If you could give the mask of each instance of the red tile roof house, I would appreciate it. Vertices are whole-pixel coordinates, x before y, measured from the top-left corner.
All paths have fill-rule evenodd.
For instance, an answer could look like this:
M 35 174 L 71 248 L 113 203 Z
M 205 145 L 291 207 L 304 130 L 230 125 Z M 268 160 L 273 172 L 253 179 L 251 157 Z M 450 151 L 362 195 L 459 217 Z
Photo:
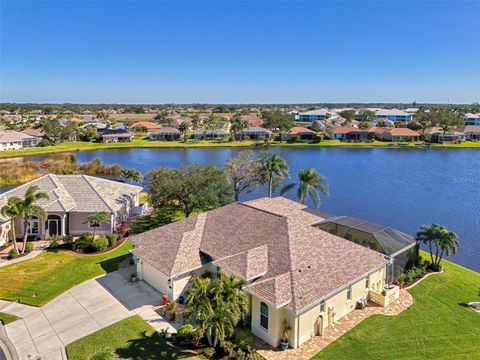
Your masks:
M 332 131 L 333 135 L 333 139 L 343 140 L 350 141 L 367 141 L 369 138 L 369 133 L 367 130 L 363 130 L 355 127 L 347 126 L 340 126 L 338 127 L 334 127 Z
M 293 127 L 287 132 L 281 135 L 284 140 L 291 140 L 295 138 L 296 136 L 300 140 L 314 140 L 316 136 L 316 132 L 312 130 L 304 127 Z
M 136 122 L 131 125 L 130 128 L 138 132 L 147 131 L 145 132 L 149 133 L 153 131 L 158 130 L 162 128 L 162 125 L 156 124 L 152 122 L 146 121 L 139 121 L 141 122 Z
M 191 276 L 208 271 L 214 274 L 220 269 L 248 281 L 244 290 L 250 297 L 251 332 L 272 346 L 278 346 L 282 333 L 282 325 L 285 318 L 292 327 L 289 338 L 289 345 L 294 348 L 316 335 L 321 335 L 326 327 L 331 325 L 353 310 L 359 300 L 368 298 L 379 302 L 386 282 L 388 256 L 340 237 L 312 225 L 323 222 L 325 214 L 310 210 L 301 204 L 281 197 L 235 203 L 166 225 L 128 238 L 134 245 L 132 252 L 137 265 L 137 275 L 156 289 L 174 299 L 184 295 L 190 284 Z M 398 298 L 398 287 L 392 287 L 386 290 L 390 300 Z
M 416 141 L 418 141 L 420 136 L 421 135 L 417 132 L 408 128 L 391 128 L 383 132 L 382 137 L 383 140 L 395 142 Z

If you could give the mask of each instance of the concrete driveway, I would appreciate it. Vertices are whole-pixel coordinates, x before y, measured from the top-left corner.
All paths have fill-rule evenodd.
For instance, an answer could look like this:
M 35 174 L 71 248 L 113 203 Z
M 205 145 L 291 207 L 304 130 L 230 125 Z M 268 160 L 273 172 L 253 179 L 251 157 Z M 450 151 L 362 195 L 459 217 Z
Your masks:
M 135 272 L 135 267 L 129 266 L 101 277 L 87 281 L 74 287 L 40 308 L 6 301 L 0 300 L 0 311 L 16 315 L 22 318 L 5 326 L 7 334 L 17 350 L 20 359 L 34 359 L 39 355 L 43 360 L 50 359 L 66 359 L 64 347 L 69 344 L 85 336 L 132 315 L 138 314 L 158 330 L 167 327 L 172 331 L 175 330 L 151 308 L 161 303 L 161 295 L 147 284 L 143 282 L 137 282 L 133 283 L 128 280 L 130 274 Z

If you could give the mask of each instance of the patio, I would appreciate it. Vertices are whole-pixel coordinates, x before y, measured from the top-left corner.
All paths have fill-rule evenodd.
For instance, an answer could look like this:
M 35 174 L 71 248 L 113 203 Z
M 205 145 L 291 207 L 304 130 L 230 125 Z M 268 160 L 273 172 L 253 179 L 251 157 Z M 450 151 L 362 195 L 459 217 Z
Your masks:
M 399 298 L 386 307 L 382 307 L 371 302 L 369 302 L 367 307 L 362 310 L 355 310 L 342 318 L 332 326 L 327 328 L 323 336 L 316 336 L 302 344 L 299 348 L 282 351 L 277 348 L 273 348 L 258 338 L 255 338 L 254 345 L 260 355 L 268 360 L 307 360 L 323 349 L 328 345 L 356 326 L 360 322 L 372 315 L 377 315 L 395 316 L 407 309 L 413 303 L 413 299 L 406 289 L 401 289 Z

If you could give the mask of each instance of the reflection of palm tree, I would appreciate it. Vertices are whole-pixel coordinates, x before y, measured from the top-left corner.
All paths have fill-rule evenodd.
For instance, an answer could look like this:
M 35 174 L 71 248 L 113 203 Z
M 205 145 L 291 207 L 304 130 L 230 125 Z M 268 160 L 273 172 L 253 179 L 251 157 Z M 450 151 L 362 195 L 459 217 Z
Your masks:
M 289 175 L 289 168 L 285 160 L 280 156 L 276 154 L 265 153 L 260 156 L 259 179 L 259 183 L 263 185 L 268 185 L 268 196 L 272 198 L 272 193 L 275 187 L 276 183 L 283 179 Z
M 298 185 L 297 193 L 297 197 L 300 202 L 304 204 L 307 197 L 311 198 L 317 208 L 319 208 L 321 203 L 319 192 L 327 196 L 329 193 L 327 180 L 314 169 L 310 167 L 302 170 L 298 173 L 299 180 L 298 184 L 293 183 L 286 186 L 282 189 L 281 193 L 283 194 Z

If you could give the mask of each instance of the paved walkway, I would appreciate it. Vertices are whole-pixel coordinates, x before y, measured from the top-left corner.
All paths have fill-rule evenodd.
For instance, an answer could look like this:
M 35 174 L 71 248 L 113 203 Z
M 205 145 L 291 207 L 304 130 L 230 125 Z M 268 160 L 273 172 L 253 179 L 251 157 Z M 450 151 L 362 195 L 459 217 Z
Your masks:
M 259 339 L 255 338 L 254 346 L 258 351 L 259 354 L 268 360 L 308 360 L 317 353 L 368 317 L 377 314 L 392 316 L 397 315 L 409 307 L 413 303 L 413 299 L 409 292 L 403 289 L 399 292 L 401 297 L 387 307 L 382 307 L 369 303 L 369 306 L 363 310 L 355 310 L 342 318 L 332 326 L 327 328 L 323 336 L 316 336 L 302 344 L 299 348 L 282 351 L 273 348 Z
M 65 346 L 85 336 L 132 315 L 138 314 L 158 330 L 166 328 L 171 332 L 175 332 L 174 328 L 157 313 L 151 309 L 162 302 L 161 295 L 147 284 L 143 282 L 129 282 L 129 275 L 136 270 L 133 266 L 129 266 L 95 279 L 89 280 L 72 288 L 42 307 L 37 307 L 0 300 L 0 311 L 16 315 L 22 318 L 5 326 L 8 337 L 13 343 L 21 359 L 35 358 L 39 355 L 43 360 L 50 359 L 59 359 L 66 360 Z

